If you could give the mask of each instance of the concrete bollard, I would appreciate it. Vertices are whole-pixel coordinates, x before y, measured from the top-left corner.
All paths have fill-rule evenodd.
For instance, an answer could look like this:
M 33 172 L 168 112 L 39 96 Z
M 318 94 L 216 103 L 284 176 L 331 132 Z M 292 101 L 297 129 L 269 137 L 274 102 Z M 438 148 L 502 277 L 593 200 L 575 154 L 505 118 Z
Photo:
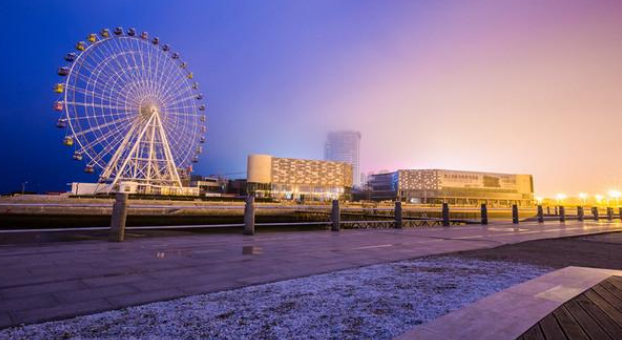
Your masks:
M 547 206 L 547 216 L 550 216 L 551 215 L 550 208 L 551 207 Z
M 558 208 L 556 205 L 554 208 L 554 213 L 556 217 L 559 213 L 558 212 Z
M 537 217 L 538 223 L 544 223 L 544 218 L 543 209 L 542 205 L 538 205 L 537 208 Z
M 513 204 L 512 207 L 512 220 L 513 224 L 518 224 L 519 222 L 518 206 L 515 204 Z
M 394 228 L 399 229 L 401 229 L 403 226 L 402 204 L 402 202 L 400 201 L 396 201 L 395 203 L 394 216 L 395 221 L 394 226 Z
M 109 242 L 123 242 L 125 237 L 125 229 L 127 217 L 127 209 L 128 193 L 117 193 L 115 198 L 115 202 L 113 205 L 111 221 L 111 227 L 109 237 Z
M 255 231 L 255 197 L 251 195 L 247 195 L 244 212 L 244 228 L 243 235 L 254 235 Z
M 607 207 L 607 219 L 610 221 L 614 220 L 613 219 L 613 208 L 611 207 Z
M 449 207 L 448 203 L 443 203 L 442 206 L 442 225 L 445 226 L 449 226 L 450 224 L 450 220 Z
M 563 223 L 566 221 L 565 211 L 565 207 L 564 206 L 560 206 L 559 209 L 559 221 Z
M 488 217 L 488 212 L 487 205 L 485 204 L 481 204 L 481 224 L 484 225 L 488 225 L 489 222 Z
M 331 218 L 332 222 L 331 231 L 339 231 L 340 229 L 340 213 L 339 200 L 333 200 L 332 203 L 332 207 Z
M 578 221 L 584 221 L 584 210 L 583 206 L 578 206 L 577 209 L 577 215 Z
M 599 212 L 598 207 L 592 207 L 592 211 L 593 219 L 596 221 L 600 220 L 599 219 Z

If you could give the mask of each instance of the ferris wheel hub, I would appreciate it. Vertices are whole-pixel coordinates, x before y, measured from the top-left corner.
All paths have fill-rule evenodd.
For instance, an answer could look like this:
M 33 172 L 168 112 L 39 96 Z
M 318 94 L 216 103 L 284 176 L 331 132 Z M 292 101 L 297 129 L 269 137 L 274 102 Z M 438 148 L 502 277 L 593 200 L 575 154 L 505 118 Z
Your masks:
M 160 110 L 159 109 L 157 105 L 153 104 L 149 104 L 141 106 L 140 111 L 141 116 L 146 119 L 150 118 L 153 114 L 158 114 Z

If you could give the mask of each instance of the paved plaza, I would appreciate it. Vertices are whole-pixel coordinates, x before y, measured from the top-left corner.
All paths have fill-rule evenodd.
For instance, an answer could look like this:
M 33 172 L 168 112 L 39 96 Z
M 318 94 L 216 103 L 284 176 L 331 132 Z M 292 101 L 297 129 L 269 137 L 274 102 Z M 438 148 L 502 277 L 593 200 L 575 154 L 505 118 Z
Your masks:
M 349 268 L 431 255 L 486 248 L 533 240 L 585 235 L 622 230 L 620 223 L 568 222 L 542 224 L 524 223 L 519 226 L 508 224 L 458 226 L 393 230 L 394 229 L 288 232 L 261 232 L 254 236 L 244 236 L 236 234 L 200 234 L 170 237 L 131 238 L 123 243 L 110 243 L 102 241 L 90 241 L 0 246 L 0 328 L 25 323 L 32 323 L 115 309 L 152 302 L 305 276 Z

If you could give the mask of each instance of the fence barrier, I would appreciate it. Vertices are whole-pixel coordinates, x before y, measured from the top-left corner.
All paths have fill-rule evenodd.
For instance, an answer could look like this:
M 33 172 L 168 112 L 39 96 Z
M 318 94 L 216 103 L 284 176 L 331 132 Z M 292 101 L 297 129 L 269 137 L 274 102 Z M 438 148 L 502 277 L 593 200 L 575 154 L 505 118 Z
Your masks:
M 544 218 L 543 209 L 542 205 L 538 205 L 537 208 L 537 217 L 538 223 L 544 223 Z M 547 211 L 550 211 L 550 208 L 549 210 L 547 206 Z
M 255 203 L 254 205 L 255 200 L 254 196 L 248 194 L 246 201 L 244 213 L 244 228 L 243 235 L 254 235 L 255 231 Z
M 113 205 L 111 220 L 110 232 L 109 239 L 110 242 L 123 242 L 125 238 L 125 230 L 127 218 L 128 197 L 128 193 L 117 193 L 115 202 Z
M 128 195 L 124 193 L 118 193 L 112 206 L 112 213 L 109 227 L 59 228 L 40 229 L 42 228 L 0 230 L 0 234 L 39 232 L 84 231 L 100 231 L 109 230 L 107 239 L 111 242 L 124 242 L 126 231 L 139 230 L 167 230 L 221 228 L 242 228 L 244 235 L 255 235 L 255 226 L 325 226 L 338 233 L 343 225 L 353 228 L 390 228 L 401 229 L 405 227 L 436 226 L 445 226 L 476 223 L 483 225 L 489 225 L 490 212 L 487 204 L 481 204 L 479 219 L 452 219 L 450 213 L 450 207 L 448 203 L 443 203 L 440 213 L 440 218 L 431 218 L 424 214 L 423 217 L 409 217 L 401 201 L 396 201 L 393 208 L 388 207 L 358 208 L 350 206 L 342 208 L 338 200 L 333 200 L 331 206 L 307 206 L 313 211 L 322 214 L 328 218 L 324 221 L 294 222 L 256 223 L 256 212 L 257 208 L 269 210 L 279 208 L 274 206 L 257 206 L 254 197 L 250 196 L 246 200 L 245 205 L 236 207 L 236 209 L 244 209 L 244 224 L 190 225 L 164 226 L 126 226 L 129 206 L 128 201 Z M 613 207 L 606 207 L 607 221 L 613 221 L 615 216 L 622 220 L 622 207 L 618 207 L 617 217 Z M 560 222 L 565 222 L 567 218 L 565 206 L 554 206 L 554 212 Z M 514 204 L 511 208 L 512 224 L 520 224 L 519 206 Z M 537 223 L 544 223 L 545 219 L 544 209 L 543 205 L 537 205 L 536 210 Z M 585 221 L 585 211 L 583 206 L 576 206 L 576 220 Z M 600 221 L 599 209 L 591 206 L 591 213 L 593 221 Z M 351 211 L 360 211 L 373 214 L 363 215 L 363 219 L 349 220 L 354 216 L 359 216 Z M 548 218 L 551 218 L 551 208 L 547 206 Z M 285 208 L 297 209 L 289 206 Z M 458 207 L 458 214 L 462 210 Z M 493 208 L 493 212 L 500 210 Z M 473 214 L 471 211 L 465 214 Z
M 481 224 L 484 225 L 488 225 L 488 209 L 486 204 L 481 204 Z

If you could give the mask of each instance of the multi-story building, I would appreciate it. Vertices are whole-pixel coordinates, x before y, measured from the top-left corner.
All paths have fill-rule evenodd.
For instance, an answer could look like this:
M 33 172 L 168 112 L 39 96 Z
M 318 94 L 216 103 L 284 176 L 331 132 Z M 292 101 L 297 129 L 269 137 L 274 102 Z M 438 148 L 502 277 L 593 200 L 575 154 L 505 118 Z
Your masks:
M 357 131 L 340 131 L 336 132 L 329 132 L 325 147 L 325 160 L 346 162 L 352 165 L 353 169 L 353 185 L 358 188 L 361 184 L 360 159 L 360 147 L 361 133 Z
M 399 200 L 414 203 L 439 203 L 446 202 L 454 204 L 471 204 L 488 203 L 502 205 L 508 205 L 512 204 L 527 205 L 533 203 L 533 177 L 529 175 L 492 173 L 450 170 L 399 170 L 394 172 L 371 175 L 370 186 L 372 191 L 371 198 L 377 200 Z
M 249 155 L 247 166 L 247 187 L 248 193 L 256 196 L 281 200 L 300 200 L 323 201 L 335 199 L 350 199 L 353 180 L 352 165 L 344 162 L 283 158 L 279 158 L 268 155 Z

